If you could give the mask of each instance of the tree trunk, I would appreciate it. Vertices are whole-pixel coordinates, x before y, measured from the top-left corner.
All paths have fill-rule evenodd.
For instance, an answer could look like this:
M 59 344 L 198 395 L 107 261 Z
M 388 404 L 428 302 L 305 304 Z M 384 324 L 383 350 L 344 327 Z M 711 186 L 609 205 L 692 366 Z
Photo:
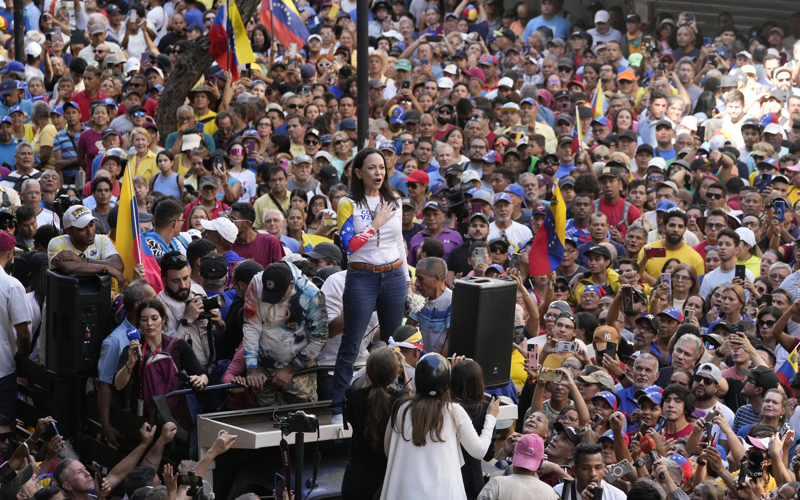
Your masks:
M 203 35 L 196 40 L 182 56 L 173 70 L 159 100 L 159 104 L 156 111 L 156 123 L 161 135 L 161 142 L 165 141 L 168 134 L 177 130 L 177 108 L 184 104 L 187 95 L 208 68 L 215 62 L 209 52 L 210 42 L 207 35 Z M 234 0 L 237 6 L 244 24 L 247 25 L 247 20 L 255 14 L 261 0 Z

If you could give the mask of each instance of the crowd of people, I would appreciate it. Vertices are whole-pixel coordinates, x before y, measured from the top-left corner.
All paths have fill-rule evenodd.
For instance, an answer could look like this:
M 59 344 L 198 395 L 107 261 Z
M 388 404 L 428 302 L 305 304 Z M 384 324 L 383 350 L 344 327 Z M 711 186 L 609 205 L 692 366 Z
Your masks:
M 646 500 L 795 500 L 800 483 L 799 412 L 800 267 L 800 13 L 742 31 L 743 20 L 721 12 L 716 25 L 698 26 L 694 12 L 660 12 L 652 19 L 595 2 L 584 12 L 565 12 L 560 0 L 506 6 L 498 1 L 373 0 L 369 12 L 356 12 L 356 1 L 296 1 L 295 9 L 311 35 L 301 47 L 280 43 L 256 16 L 243 21 L 258 62 L 241 69 L 238 80 L 214 63 L 177 108 L 177 130 L 160 130 L 154 120 L 162 93 L 182 58 L 213 25 L 222 0 L 25 1 L 24 55 L 14 54 L 13 2 L 6 0 L 0 18 L 0 291 L 0 460 L 0 499 L 105 499 L 117 485 L 139 500 L 186 498 L 162 452 L 181 428 L 189 437 L 176 452 L 197 459 L 196 417 L 201 413 L 331 401 L 332 425 L 351 425 L 354 431 L 341 490 L 344 499 L 432 497 L 481 499 Z M 66 275 L 108 275 L 113 279 L 112 318 L 97 356 L 96 409 L 104 441 L 118 447 L 124 437 L 112 415 L 117 410 L 148 417 L 156 397 L 177 389 L 234 383 L 224 396 L 169 398 L 175 424 L 142 427 L 140 445 L 103 478 L 86 470 L 93 457 L 69 457 L 65 440 L 81 425 L 69 414 L 72 394 L 56 383 L 52 416 L 30 424 L 31 438 L 16 449 L 17 362 L 25 358 L 47 367 L 47 269 Z M 511 365 L 506 386 L 486 391 L 481 364 L 450 350 L 454 290 L 471 277 L 500 278 L 516 285 L 514 330 L 490 332 L 507 347 Z M 143 241 L 159 266 L 154 272 L 117 251 L 124 185 L 131 185 Z M 358 102 L 356 38 L 368 37 L 369 102 Z M 192 469 L 200 476 L 237 438 L 225 433 Z M 549 273 L 532 273 L 548 247 L 563 242 L 563 258 Z M 368 139 L 357 143 L 358 108 L 368 107 Z M 518 407 L 517 419 L 497 420 L 501 403 Z M 554 234 L 559 206 L 566 208 L 565 235 Z M 356 33 L 356 15 L 369 16 L 369 33 Z

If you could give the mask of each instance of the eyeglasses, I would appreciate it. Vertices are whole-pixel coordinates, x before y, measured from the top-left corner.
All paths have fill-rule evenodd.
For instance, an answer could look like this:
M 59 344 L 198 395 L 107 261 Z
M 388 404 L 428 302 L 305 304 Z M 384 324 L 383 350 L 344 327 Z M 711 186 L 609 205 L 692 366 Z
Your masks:
M 290 104 L 286 107 L 288 107 L 288 109 L 303 109 L 305 106 L 302 104 Z
M 562 422 L 576 423 L 580 420 L 576 417 L 570 416 L 566 414 L 558 417 L 557 421 L 564 423 Z M 563 364 L 562 367 L 564 367 Z
M 546 313 L 544 316 L 545 319 L 556 319 L 558 316 L 558 314 L 556 314 Z
M 699 383 L 701 382 L 705 385 L 712 385 L 717 383 L 715 380 L 710 378 L 699 375 L 695 375 L 694 377 L 694 381 Z
M 723 198 L 724 195 L 721 193 L 708 193 L 706 194 L 707 198 L 719 200 Z
M 307 140 L 303 143 L 307 146 L 315 146 L 320 144 L 320 142 L 316 140 Z
M 182 225 L 185 221 L 185 219 L 181 218 L 179 219 L 177 219 L 170 221 L 170 224 L 176 222 L 177 222 Z
M 402 139 L 398 141 L 402 144 L 413 144 L 414 142 L 414 140 L 410 139 Z
M 235 219 L 229 216 L 225 217 L 232 222 L 234 223 L 243 222 L 249 222 L 249 220 L 243 220 Z
M 673 280 L 677 282 L 685 282 L 692 281 L 692 278 L 689 276 L 680 275 L 676 275 L 672 277 Z
M 759 320 L 758 322 L 757 320 L 757 327 L 768 326 L 766 327 L 770 328 L 774 327 L 776 320 L 769 320 L 763 321 Z
M 349 140 L 347 139 L 342 139 L 335 141 L 335 143 L 334 144 L 338 146 L 339 145 L 349 143 Z
M 706 246 L 705 248 L 706 252 L 713 250 L 714 251 L 718 250 L 718 246 Z M 723 225 L 722 227 L 724 227 Z M 707 226 L 708 228 L 708 225 Z
M 608 155 L 599 155 L 601 156 L 597 156 L 597 159 L 607 160 L 606 161 L 610 160 L 610 156 Z
M 656 181 L 662 181 L 664 180 L 664 176 L 654 175 L 649 175 L 648 178 L 649 180 Z
M 132 115 L 134 117 L 141 118 L 146 116 L 146 113 L 143 111 L 135 111 L 137 112 L 133 112 Z
M 175 263 L 180 264 L 188 264 L 188 262 L 184 256 L 182 255 L 173 255 L 166 259 L 166 264 L 171 264 Z M 174 222 L 176 221 L 171 221 Z
M 502 247 L 492 247 L 491 249 L 490 247 L 490 252 L 493 253 L 501 254 L 504 253 Z
M 576 328 L 572 325 L 570 325 L 562 323 L 556 323 L 555 326 L 556 328 L 563 329 L 567 331 L 572 331 Z

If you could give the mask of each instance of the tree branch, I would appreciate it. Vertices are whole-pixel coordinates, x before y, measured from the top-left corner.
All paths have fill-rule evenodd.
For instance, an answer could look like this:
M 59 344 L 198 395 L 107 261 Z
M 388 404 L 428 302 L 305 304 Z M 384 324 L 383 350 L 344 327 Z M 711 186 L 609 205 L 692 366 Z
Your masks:
M 196 40 L 182 56 L 173 70 L 159 100 L 159 105 L 156 110 L 156 122 L 159 130 L 162 134 L 162 141 L 166 140 L 166 136 L 173 131 L 177 131 L 177 110 L 184 102 L 189 92 L 209 67 L 215 62 L 209 52 L 210 42 L 207 35 L 203 35 Z M 255 14 L 260 0 L 234 0 L 237 6 L 244 24 L 246 24 L 248 19 Z

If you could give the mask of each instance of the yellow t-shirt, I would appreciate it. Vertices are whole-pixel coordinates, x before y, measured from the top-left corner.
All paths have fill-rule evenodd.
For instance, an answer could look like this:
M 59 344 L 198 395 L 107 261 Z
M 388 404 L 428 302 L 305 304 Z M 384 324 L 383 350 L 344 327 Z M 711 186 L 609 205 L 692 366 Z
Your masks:
M 769 481 L 764 486 L 764 492 L 768 493 L 777 488 L 777 484 L 775 478 L 772 476 L 770 476 Z M 726 486 L 724 481 L 720 478 L 715 479 L 723 488 Z M 733 478 L 738 478 L 739 474 L 739 471 L 736 471 L 732 473 Z
M 787 199 L 791 204 L 792 210 L 794 206 L 800 198 L 800 188 L 791 184 L 788 188 L 788 194 Z M 791 207 L 786 207 L 789 208 Z
M 523 387 L 528 377 L 528 373 L 525 369 L 525 364 L 526 358 L 516 349 L 512 350 L 511 369 L 510 376 L 515 386 L 519 387 Z M 547 358 L 549 359 L 554 356 L 552 355 Z M 558 366 L 560 367 L 560 361 Z
M 290 153 L 294 159 L 298 157 L 306 154 L 305 146 L 301 144 L 300 145 L 293 143 L 295 142 L 290 141 Z
M 690 263 L 695 269 L 698 276 L 704 275 L 704 262 L 701 256 L 690 246 L 684 242 L 682 247 L 677 251 L 667 250 L 666 257 L 652 258 L 647 262 L 646 269 L 647 273 L 652 277 L 656 278 L 660 277 L 663 267 L 667 260 L 674 258 L 683 263 Z M 658 248 L 663 248 L 663 240 L 659 240 L 647 246 Z M 638 260 L 641 261 L 644 257 L 644 247 L 640 251 Z
M 35 135 L 32 124 L 24 124 L 23 127 L 24 125 L 25 134 L 20 140 L 27 142 L 30 144 L 33 142 Z
M 150 178 L 159 171 L 156 164 L 156 154 L 149 150 L 146 157 L 136 164 L 138 158 L 134 154 L 129 160 L 128 165 L 133 167 L 132 174 L 135 176 L 142 176 L 149 183 Z
M 47 163 L 39 166 L 40 170 L 55 170 L 55 156 L 52 150 L 54 139 L 57 133 L 56 126 L 49 124 L 36 133 L 32 142 L 31 145 L 35 154 L 40 157 L 41 147 L 51 147 L 51 153 Z
M 744 261 L 737 260 L 737 264 L 743 265 L 747 266 L 745 267 L 752 272 L 755 278 L 760 277 L 760 266 L 761 258 L 755 256 L 751 256 L 750 258 Z
M 202 131 L 207 134 L 212 135 L 218 130 L 215 120 L 217 113 L 213 111 L 209 111 L 208 113 L 202 116 L 196 116 L 196 121 L 203 123 L 203 127 Z

